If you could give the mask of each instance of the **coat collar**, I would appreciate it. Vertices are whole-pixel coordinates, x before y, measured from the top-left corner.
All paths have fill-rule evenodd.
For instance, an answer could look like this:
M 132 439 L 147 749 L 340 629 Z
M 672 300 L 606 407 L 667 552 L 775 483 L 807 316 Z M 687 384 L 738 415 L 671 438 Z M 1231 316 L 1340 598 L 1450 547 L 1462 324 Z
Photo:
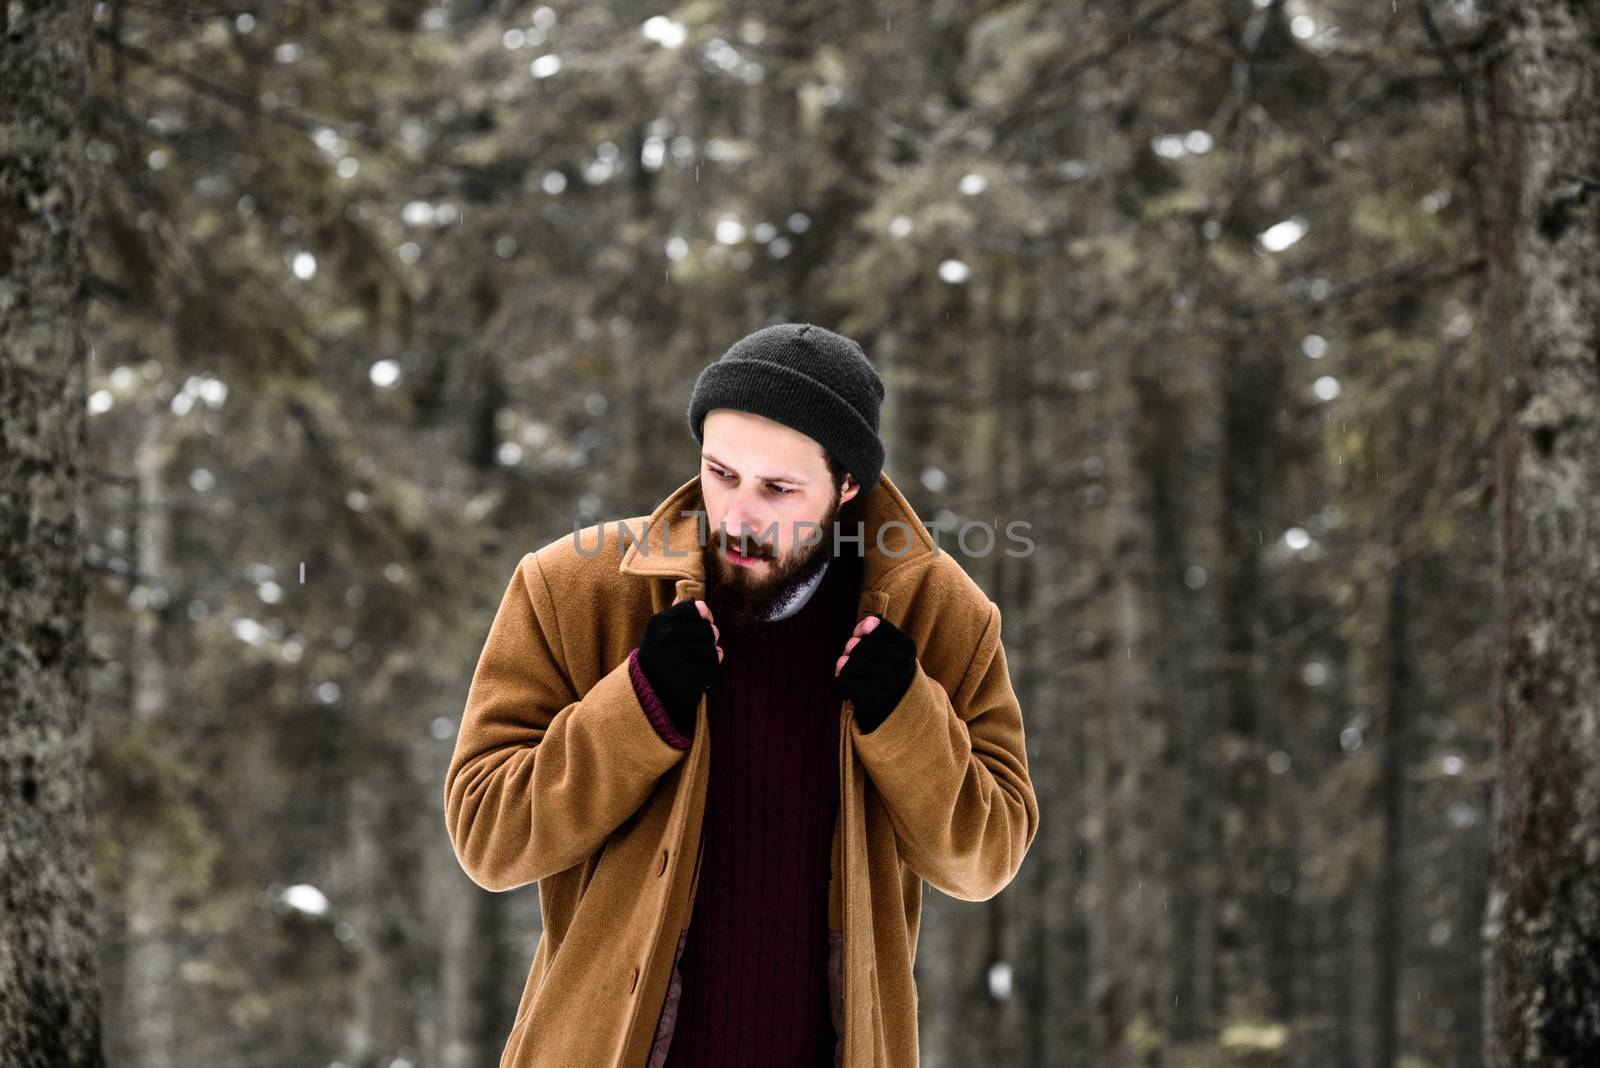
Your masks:
M 891 574 L 898 579 L 903 568 L 923 568 L 940 551 L 931 534 L 885 471 L 881 473 L 877 484 L 869 491 L 862 517 L 863 570 L 858 614 L 883 613 L 888 603 L 887 588 Z M 704 596 L 704 577 L 700 556 L 699 525 L 707 520 L 691 512 L 704 509 L 698 473 L 668 496 L 649 515 L 643 531 L 620 532 L 627 544 L 618 568 L 621 574 L 676 579 L 675 598 Z M 841 532 L 846 537 L 855 533 L 847 529 Z

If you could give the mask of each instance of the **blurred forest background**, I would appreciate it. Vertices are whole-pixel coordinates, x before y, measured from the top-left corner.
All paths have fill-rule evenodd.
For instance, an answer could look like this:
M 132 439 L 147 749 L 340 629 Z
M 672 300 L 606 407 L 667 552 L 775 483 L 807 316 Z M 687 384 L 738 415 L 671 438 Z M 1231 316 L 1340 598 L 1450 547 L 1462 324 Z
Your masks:
M 1486 12 L 1478 0 L 1187 0 L 857 4 L 384 2 L 312 4 L 107 0 L 94 4 L 88 90 L 88 551 L 93 847 L 106 1051 L 117 1066 L 479 1066 L 496 1064 L 539 933 L 536 889 L 487 894 L 459 870 L 442 824 L 441 785 L 473 665 L 516 559 L 579 524 L 644 513 L 697 469 L 684 414 L 695 375 L 737 338 L 771 321 L 815 321 L 859 339 L 884 376 L 886 467 L 926 521 L 1031 522 L 1032 555 L 962 558 L 1003 612 L 1042 831 L 1015 883 L 989 903 L 956 903 L 928 888 L 917 964 L 925 1065 L 1479 1066 L 1493 769 L 1494 377 L 1486 329 Z

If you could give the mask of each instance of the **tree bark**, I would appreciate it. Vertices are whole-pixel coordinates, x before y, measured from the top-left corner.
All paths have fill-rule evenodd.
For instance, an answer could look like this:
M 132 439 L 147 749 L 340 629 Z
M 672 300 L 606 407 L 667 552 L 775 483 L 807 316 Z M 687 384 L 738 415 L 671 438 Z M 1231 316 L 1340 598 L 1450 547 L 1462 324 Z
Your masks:
M 86 349 L 83 333 L 83 148 L 80 122 L 88 69 L 89 7 L 11 2 L 0 9 L 0 167 L 0 447 L 0 718 L 0 979 L 0 1065 L 90 1066 L 103 1064 L 94 929 L 92 847 L 86 798 L 89 745 L 85 585 L 81 520 L 86 442 Z
M 1600 14 L 1594 7 L 1546 0 L 1499 3 L 1496 11 L 1499 50 L 1491 75 L 1492 222 L 1489 266 L 1492 340 L 1499 373 L 1496 452 L 1497 588 L 1497 657 L 1494 687 L 1498 766 L 1492 832 L 1493 856 L 1484 931 L 1486 944 L 1485 1023 L 1486 1063 L 1497 1068 L 1569 1068 L 1593 1062 L 1600 1043 L 1600 860 L 1600 764 L 1594 760 L 1594 738 L 1600 731 L 1600 437 L 1600 378 L 1596 367 L 1600 305 L 1600 154 Z

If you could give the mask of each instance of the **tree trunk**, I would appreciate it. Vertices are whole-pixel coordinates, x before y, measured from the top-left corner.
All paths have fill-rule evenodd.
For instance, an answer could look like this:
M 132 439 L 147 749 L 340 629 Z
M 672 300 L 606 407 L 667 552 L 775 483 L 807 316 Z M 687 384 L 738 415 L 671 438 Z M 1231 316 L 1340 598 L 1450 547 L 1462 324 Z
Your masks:
M 87 6 L 11 2 L 0 9 L 0 182 L 0 487 L 0 800 L 0 939 L 6 964 L 0 968 L 0 1064 L 103 1065 L 94 927 L 92 845 L 86 799 L 90 743 L 81 508 L 86 437 L 86 351 L 83 337 L 82 144 L 79 128 L 88 67 L 89 13 Z
M 1380 1068 L 1387 1068 L 1398 1063 L 1402 1050 L 1399 1025 L 1405 882 L 1403 876 L 1404 848 L 1405 774 L 1409 657 L 1406 589 L 1407 567 L 1403 556 L 1405 523 L 1397 517 L 1390 545 L 1395 558 L 1390 578 L 1388 615 L 1390 668 L 1387 683 L 1387 713 L 1383 729 L 1380 775 L 1382 834 L 1373 954 L 1376 965 L 1376 1050 L 1374 1062 Z
M 1600 322 L 1600 116 L 1600 13 L 1595 7 L 1547 0 L 1503 1 L 1495 12 L 1504 35 L 1491 79 L 1493 187 L 1490 263 L 1491 328 L 1499 374 L 1496 453 L 1497 565 L 1497 657 L 1494 687 L 1498 766 L 1492 832 L 1493 857 L 1484 932 L 1487 951 L 1485 1010 L 1486 1063 L 1496 1068 L 1593 1065 L 1600 1040 L 1600 907 L 1600 765 L 1593 757 L 1600 726 L 1600 445 L 1600 394 L 1595 323 Z
M 1222 400 L 1221 512 L 1222 550 L 1220 565 L 1218 639 L 1222 660 L 1218 674 L 1217 775 L 1211 831 L 1218 881 L 1215 898 L 1213 974 L 1199 991 L 1208 1016 L 1219 1025 L 1262 1020 L 1267 1011 L 1265 983 L 1267 948 L 1259 926 L 1266 903 L 1267 845 L 1263 840 L 1266 797 L 1261 732 L 1260 684 L 1257 674 L 1256 621 L 1262 617 L 1263 487 L 1263 458 L 1269 443 L 1272 401 L 1278 390 L 1273 361 L 1254 353 L 1242 353 L 1226 371 Z

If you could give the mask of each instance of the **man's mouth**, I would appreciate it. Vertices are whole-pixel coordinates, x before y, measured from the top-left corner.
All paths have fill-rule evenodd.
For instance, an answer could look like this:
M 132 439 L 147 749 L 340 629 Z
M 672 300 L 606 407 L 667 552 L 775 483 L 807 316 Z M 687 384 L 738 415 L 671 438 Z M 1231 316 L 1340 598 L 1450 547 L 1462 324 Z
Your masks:
M 758 563 L 764 562 L 763 558 L 753 555 L 748 555 L 741 553 L 731 545 L 724 545 L 724 554 L 729 561 L 740 566 L 751 567 Z

